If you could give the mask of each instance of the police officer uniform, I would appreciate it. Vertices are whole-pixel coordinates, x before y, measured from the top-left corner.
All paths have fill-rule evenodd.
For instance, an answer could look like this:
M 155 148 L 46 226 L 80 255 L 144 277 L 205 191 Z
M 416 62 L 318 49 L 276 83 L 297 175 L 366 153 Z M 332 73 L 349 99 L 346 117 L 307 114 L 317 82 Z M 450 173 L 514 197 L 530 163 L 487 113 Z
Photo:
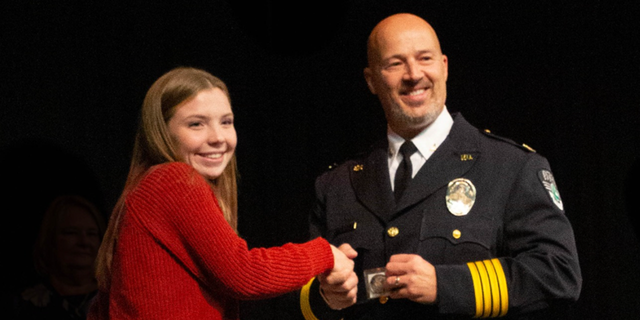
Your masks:
M 331 311 L 320 297 L 318 280 L 312 280 L 300 293 L 300 307 L 305 319 L 415 319 L 513 317 L 548 307 L 556 301 L 577 301 L 581 287 L 581 277 L 573 232 L 567 217 L 547 160 L 529 148 L 476 129 L 459 114 L 454 114 L 452 127 L 447 137 L 418 171 L 397 203 L 394 198 L 389 173 L 389 146 L 386 140 L 377 145 L 364 157 L 347 161 L 320 176 L 316 182 L 317 203 L 311 217 L 311 237 L 323 236 L 336 246 L 346 242 L 358 251 L 354 270 L 359 276 L 358 300 L 356 305 L 340 311 Z M 384 296 L 369 299 L 364 271 L 385 266 L 391 256 L 399 253 L 416 253 L 435 266 L 437 279 L 437 302 L 426 306 L 404 299 L 392 300 Z

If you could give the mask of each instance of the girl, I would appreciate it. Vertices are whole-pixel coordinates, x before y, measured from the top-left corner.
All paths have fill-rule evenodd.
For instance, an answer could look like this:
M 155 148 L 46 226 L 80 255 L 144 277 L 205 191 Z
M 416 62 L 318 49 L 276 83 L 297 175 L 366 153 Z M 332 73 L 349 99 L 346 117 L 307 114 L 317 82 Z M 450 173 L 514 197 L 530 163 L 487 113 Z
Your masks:
M 141 123 L 137 134 L 129 173 L 124 190 L 114 210 L 98 256 L 97 273 L 99 292 L 90 310 L 89 319 L 238 319 L 238 300 L 268 298 L 298 289 L 316 275 L 329 272 L 346 278 L 354 277 L 352 260 L 321 237 L 302 244 L 287 244 L 281 247 L 248 249 L 246 242 L 237 235 L 237 198 L 235 149 L 237 140 L 227 86 L 222 81 L 202 70 L 191 68 L 177 68 L 160 77 L 149 90 L 142 106 Z M 355 252 L 349 247 L 347 251 L 352 258 Z

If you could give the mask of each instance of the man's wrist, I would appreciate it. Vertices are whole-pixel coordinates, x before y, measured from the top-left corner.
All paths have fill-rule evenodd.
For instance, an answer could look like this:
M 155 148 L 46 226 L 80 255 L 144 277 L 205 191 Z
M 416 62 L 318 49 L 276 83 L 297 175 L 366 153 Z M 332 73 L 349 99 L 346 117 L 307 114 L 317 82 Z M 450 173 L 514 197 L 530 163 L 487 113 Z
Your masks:
M 342 310 L 342 308 L 336 308 L 332 307 L 331 303 L 330 303 L 328 298 L 325 295 L 324 291 L 320 285 L 319 287 L 319 291 L 320 295 L 323 299 L 329 308 L 330 308 L 337 311 Z

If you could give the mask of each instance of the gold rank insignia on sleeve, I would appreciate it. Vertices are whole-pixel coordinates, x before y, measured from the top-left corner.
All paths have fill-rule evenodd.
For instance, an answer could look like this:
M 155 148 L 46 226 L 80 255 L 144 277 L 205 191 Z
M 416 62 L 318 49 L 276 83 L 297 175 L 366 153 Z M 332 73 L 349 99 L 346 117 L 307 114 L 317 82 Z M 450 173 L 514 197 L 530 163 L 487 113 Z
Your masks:
M 312 311 L 309 299 L 310 293 L 310 289 L 315 278 L 314 276 L 303 288 L 300 293 L 300 305 L 302 314 L 305 320 L 319 320 Z
M 359 165 L 355 165 L 353 168 L 353 171 L 358 172 L 363 170 L 363 165 L 361 164 L 357 164 Z
M 509 303 L 508 291 L 506 278 L 500 260 L 495 259 L 467 263 L 471 274 L 474 288 L 476 305 L 474 318 L 478 318 L 501 317 L 507 314 Z

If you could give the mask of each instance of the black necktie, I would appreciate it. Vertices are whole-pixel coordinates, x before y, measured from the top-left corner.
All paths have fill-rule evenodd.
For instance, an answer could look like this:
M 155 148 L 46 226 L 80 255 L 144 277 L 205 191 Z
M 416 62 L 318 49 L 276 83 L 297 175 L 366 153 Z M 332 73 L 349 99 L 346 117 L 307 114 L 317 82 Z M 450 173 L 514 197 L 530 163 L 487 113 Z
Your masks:
M 412 166 L 410 158 L 413 153 L 417 150 L 414 144 L 410 141 L 406 141 L 401 145 L 399 152 L 403 155 L 403 159 L 399 165 L 396 172 L 394 180 L 394 191 L 396 202 L 398 202 L 403 192 L 406 188 L 412 178 Z

